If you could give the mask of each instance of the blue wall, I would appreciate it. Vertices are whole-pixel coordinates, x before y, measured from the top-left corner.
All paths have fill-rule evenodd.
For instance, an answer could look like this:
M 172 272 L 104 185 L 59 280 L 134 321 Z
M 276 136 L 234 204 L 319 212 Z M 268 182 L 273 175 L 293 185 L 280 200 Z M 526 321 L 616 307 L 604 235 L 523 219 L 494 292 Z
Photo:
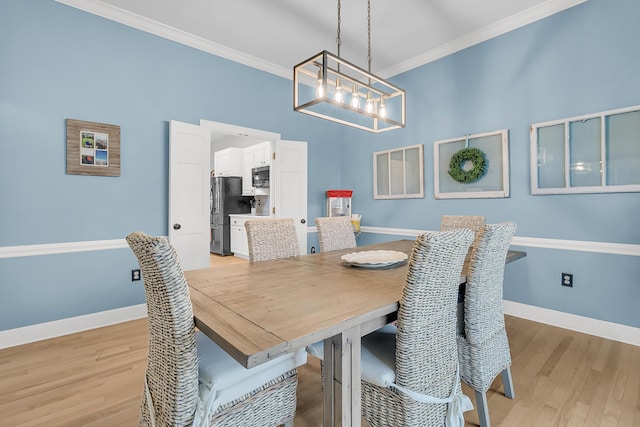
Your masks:
M 407 128 L 374 138 L 359 132 L 344 133 L 343 157 L 352 160 L 343 166 L 342 177 L 345 187 L 354 189 L 354 210 L 364 215 L 362 225 L 437 231 L 442 214 L 486 215 L 488 222 L 515 221 L 518 225 L 516 236 L 594 242 L 640 244 L 640 193 L 628 193 L 531 196 L 530 191 L 529 126 L 533 123 L 582 115 L 640 104 L 640 58 L 638 47 L 640 39 L 640 2 L 633 0 L 615 1 L 591 0 L 578 6 L 395 77 L 393 82 L 407 90 Z M 609 255 L 548 249 L 516 248 L 528 251 L 528 257 L 506 267 L 505 299 L 622 324 L 640 327 L 637 304 L 640 299 L 640 260 L 634 256 Z M 499 199 L 435 200 L 433 184 L 433 141 L 509 128 L 511 198 Z M 425 146 L 425 198 L 409 200 L 373 200 L 371 152 L 418 143 Z M 574 289 L 560 287 L 561 272 L 574 273 Z M 361 236 L 359 243 L 378 241 L 380 236 Z M 362 146 L 369 147 L 369 153 L 362 154 Z
M 167 236 L 168 170 L 168 121 L 177 120 L 196 124 L 203 119 L 281 133 L 283 139 L 308 141 L 309 171 L 309 182 L 309 218 L 323 213 L 326 187 L 340 187 L 340 164 L 334 155 L 339 150 L 341 126 L 292 112 L 292 82 L 78 10 L 49 0 L 3 0 L 0 4 L 0 200 L 0 247 L 39 244 L 121 239 L 134 230 Z M 143 303 L 142 285 L 130 282 L 130 270 L 138 264 L 128 248 L 120 250 L 0 259 L 0 331 L 8 329 Z M 97 177 L 66 175 L 66 118 L 120 125 L 121 129 L 121 177 Z
M 556 196 L 531 196 L 529 189 L 529 124 L 640 104 L 640 57 L 638 53 L 640 3 L 635 0 L 594 0 L 393 78 L 394 82 L 407 90 L 408 127 L 378 136 L 292 112 L 291 81 L 238 64 L 48 0 L 2 0 L 0 8 L 0 246 L 121 239 L 134 230 L 167 235 L 168 120 L 196 123 L 204 119 L 281 133 L 282 138 L 309 141 L 309 220 L 324 214 L 324 190 L 331 188 L 353 188 L 354 211 L 364 215 L 363 226 L 437 230 L 441 214 L 484 214 L 491 223 L 511 219 L 518 223 L 518 236 L 568 240 L 640 244 L 640 229 L 635 212 L 640 205 L 639 193 Z M 130 282 L 130 270 L 138 265 L 128 249 L 0 259 L 0 331 L 145 302 L 142 287 Z M 640 264 L 637 257 L 526 248 L 528 257 L 507 267 L 506 299 L 623 324 L 640 327 L 634 304 L 640 299 Z M 433 200 L 432 143 L 437 140 L 506 128 L 510 130 L 511 197 L 507 199 Z M 69 118 L 120 125 L 122 174 L 118 178 L 65 175 L 65 119 Z M 425 199 L 394 201 L 372 200 L 372 151 L 419 143 L 425 144 Z M 574 289 L 559 287 L 560 271 L 574 272 Z M 389 238 L 363 233 L 359 243 Z M 308 245 L 318 245 L 312 234 Z

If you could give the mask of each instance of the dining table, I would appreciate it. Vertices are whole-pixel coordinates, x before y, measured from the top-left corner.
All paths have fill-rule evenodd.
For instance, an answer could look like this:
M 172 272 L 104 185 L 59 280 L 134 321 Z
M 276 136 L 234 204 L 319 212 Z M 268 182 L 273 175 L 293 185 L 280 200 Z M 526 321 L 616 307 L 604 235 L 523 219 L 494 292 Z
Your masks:
M 371 251 L 394 251 L 409 255 L 415 240 L 397 240 L 335 251 L 324 252 L 274 260 L 217 266 L 185 272 L 193 308 L 196 327 L 245 367 L 250 368 L 319 341 L 324 341 L 323 410 L 323 426 L 344 426 L 357 427 L 361 425 L 360 348 L 361 337 L 395 320 L 407 271 L 407 261 L 386 265 L 356 265 L 343 261 L 342 256 L 356 252 Z M 527 252 L 509 251 L 505 263 L 524 257 Z M 460 280 L 464 284 L 467 267 L 465 263 Z

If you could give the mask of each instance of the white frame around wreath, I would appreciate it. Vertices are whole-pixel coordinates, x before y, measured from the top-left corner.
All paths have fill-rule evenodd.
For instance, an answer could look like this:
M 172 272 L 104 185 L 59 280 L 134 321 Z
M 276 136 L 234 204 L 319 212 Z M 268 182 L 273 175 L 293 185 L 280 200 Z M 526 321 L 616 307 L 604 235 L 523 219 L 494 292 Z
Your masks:
M 463 136 L 434 142 L 434 199 L 488 198 L 509 198 L 509 164 L 508 141 L 508 129 L 502 130 Z M 448 173 L 451 155 L 441 157 L 441 152 L 455 150 L 454 153 L 463 148 L 480 148 L 485 153 L 488 163 L 487 175 L 475 182 L 466 184 L 456 182 Z

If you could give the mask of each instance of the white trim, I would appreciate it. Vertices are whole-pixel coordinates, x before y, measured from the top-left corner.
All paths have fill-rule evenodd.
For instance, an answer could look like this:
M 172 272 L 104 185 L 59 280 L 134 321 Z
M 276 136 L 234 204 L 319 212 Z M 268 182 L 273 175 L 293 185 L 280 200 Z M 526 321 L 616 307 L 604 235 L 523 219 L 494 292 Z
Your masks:
M 637 346 L 640 346 L 640 328 L 633 327 L 557 311 L 510 301 L 504 299 L 504 312 L 506 314 L 554 326 L 621 342 Z
M 597 242 L 551 239 L 513 236 L 511 246 L 536 247 L 550 249 L 590 252 L 619 255 L 640 256 L 640 245 L 616 243 Z M 365 226 L 361 226 L 361 231 L 370 233 L 413 237 L 414 239 L 417 235 L 430 231 L 428 230 L 399 229 Z
M 376 73 L 380 78 L 388 78 L 437 60 L 457 52 L 527 25 L 587 1 L 588 0 L 550 0 L 526 10 L 518 14 L 511 16 L 486 27 L 482 28 L 453 41 L 440 46 L 432 50 L 408 59 Z
M 555 125 L 562 124 L 569 122 L 577 122 L 591 119 L 596 118 L 601 118 L 604 116 L 617 115 L 630 112 L 635 112 L 640 110 L 640 105 L 635 105 L 633 106 L 625 107 L 606 111 L 602 112 L 586 114 L 567 118 L 551 120 L 549 121 L 532 124 L 531 126 L 538 128 L 539 127 L 546 127 Z
M 146 317 L 146 304 L 132 306 L 34 325 L 4 331 L 0 331 L 0 349 L 12 347 L 38 341 L 129 321 Z M 626 343 L 633 345 L 640 346 L 640 328 L 633 327 L 571 314 L 510 301 L 504 299 L 504 310 L 506 314 L 550 325 Z
M 0 349 L 11 347 L 93 329 L 125 322 L 146 317 L 147 313 L 146 304 L 137 305 L 74 317 L 2 331 L 0 331 Z
M 0 259 L 30 256 L 50 255 L 79 252 L 119 249 L 129 248 L 125 239 L 109 240 L 28 245 L 0 247 Z M 577 251 L 619 255 L 640 256 L 640 245 L 615 243 L 582 241 L 513 236 L 512 246 L 535 247 L 562 250 Z M 360 232 L 388 235 L 405 236 L 413 238 L 431 230 L 407 229 L 398 229 L 382 227 L 362 226 Z M 316 233 L 317 229 L 314 225 L 307 228 L 307 233 Z
M 596 242 L 584 241 L 566 240 L 550 239 L 515 236 L 512 241 L 512 245 L 530 247 L 536 247 L 552 249 L 601 253 L 606 254 L 640 256 L 640 245 L 616 243 Z
M 291 69 L 272 63 L 177 29 L 97 0 L 55 0 L 58 2 L 87 12 L 200 50 L 218 56 L 291 80 L 293 76 Z M 588 0 L 548 0 L 543 3 L 486 27 L 478 30 L 451 42 L 382 70 L 375 74 L 384 79 L 405 72 L 454 53 L 547 17 L 587 1 Z
M 204 119 L 200 119 L 199 124 L 202 127 L 208 128 L 212 132 L 216 134 L 234 136 L 240 136 L 273 141 L 281 139 L 281 134 L 278 133 L 240 126 L 219 122 Z
M 5 258 L 12 258 L 30 256 L 50 255 L 67 253 L 117 249 L 129 248 L 125 239 L 115 239 L 113 240 L 105 240 L 61 243 L 26 245 L 0 247 L 0 259 Z
M 414 238 L 421 234 L 428 232 L 430 230 L 406 229 L 398 229 L 382 227 L 365 226 L 361 226 L 361 232 L 366 232 L 376 234 L 393 235 L 402 236 L 406 236 Z

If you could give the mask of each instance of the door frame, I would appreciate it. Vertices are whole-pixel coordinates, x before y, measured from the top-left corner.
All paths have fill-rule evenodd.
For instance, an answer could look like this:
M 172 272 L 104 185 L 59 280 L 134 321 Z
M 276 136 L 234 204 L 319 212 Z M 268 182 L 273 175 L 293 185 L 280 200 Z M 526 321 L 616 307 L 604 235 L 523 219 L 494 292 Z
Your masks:
M 257 129 L 249 128 L 218 122 L 202 119 L 200 119 L 200 126 L 207 128 L 213 133 L 222 136 L 242 136 L 274 141 L 281 139 L 281 134 Z

